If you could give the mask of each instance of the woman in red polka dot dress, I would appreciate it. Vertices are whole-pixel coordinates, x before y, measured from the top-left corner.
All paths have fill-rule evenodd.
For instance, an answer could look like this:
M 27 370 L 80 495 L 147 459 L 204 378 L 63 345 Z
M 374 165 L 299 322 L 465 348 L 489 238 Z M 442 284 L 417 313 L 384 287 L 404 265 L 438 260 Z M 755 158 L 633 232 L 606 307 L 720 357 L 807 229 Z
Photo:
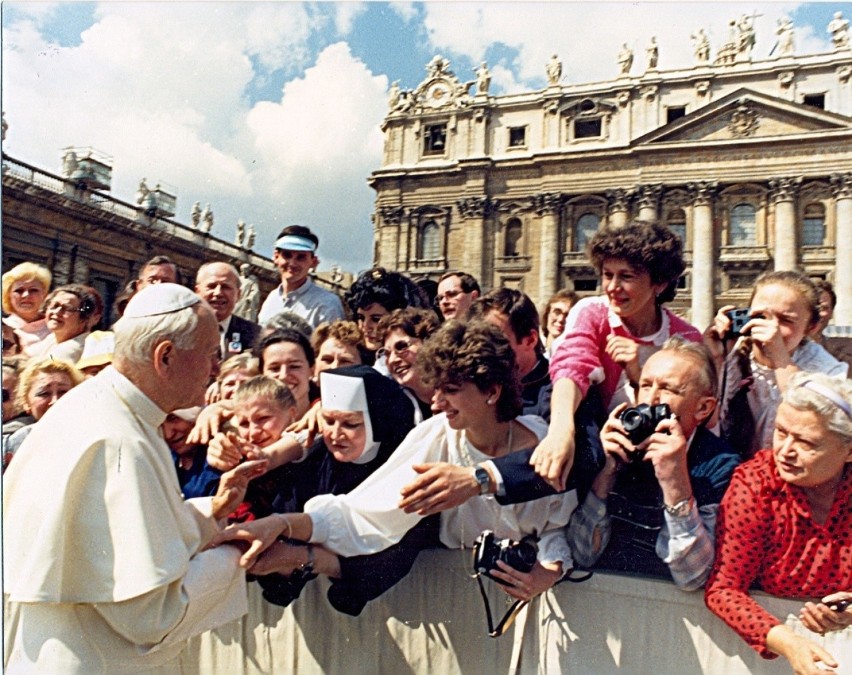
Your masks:
M 852 672 L 852 604 L 844 609 L 845 601 L 852 601 L 852 382 L 814 373 L 798 373 L 791 380 L 777 414 L 772 450 L 763 450 L 737 469 L 720 507 L 716 537 L 716 563 L 706 586 L 706 605 L 765 658 L 786 657 L 796 673 Z M 798 611 L 781 620 L 765 609 L 747 592 L 752 586 L 779 598 L 811 598 Z

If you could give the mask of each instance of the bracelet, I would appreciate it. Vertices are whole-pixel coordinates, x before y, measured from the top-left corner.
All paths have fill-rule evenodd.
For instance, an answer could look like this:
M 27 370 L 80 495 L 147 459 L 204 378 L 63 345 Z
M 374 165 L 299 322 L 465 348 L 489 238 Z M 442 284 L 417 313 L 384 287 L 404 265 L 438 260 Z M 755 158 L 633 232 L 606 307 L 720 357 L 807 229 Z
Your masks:
M 691 496 L 682 500 L 673 505 L 664 504 L 664 509 L 666 513 L 673 517 L 686 517 L 690 512 L 695 499 Z

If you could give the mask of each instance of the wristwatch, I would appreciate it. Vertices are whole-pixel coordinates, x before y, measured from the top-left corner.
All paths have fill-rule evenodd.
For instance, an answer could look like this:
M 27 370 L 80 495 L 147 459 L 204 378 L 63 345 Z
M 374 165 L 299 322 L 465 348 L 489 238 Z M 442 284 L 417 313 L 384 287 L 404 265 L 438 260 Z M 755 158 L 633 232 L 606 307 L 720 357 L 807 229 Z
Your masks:
M 694 501 L 692 496 L 680 501 L 673 505 L 664 504 L 665 511 L 672 517 L 681 518 L 686 517 L 690 512 Z
M 479 485 L 480 495 L 486 495 L 489 491 L 491 479 L 487 470 L 480 466 L 474 467 L 474 477 Z

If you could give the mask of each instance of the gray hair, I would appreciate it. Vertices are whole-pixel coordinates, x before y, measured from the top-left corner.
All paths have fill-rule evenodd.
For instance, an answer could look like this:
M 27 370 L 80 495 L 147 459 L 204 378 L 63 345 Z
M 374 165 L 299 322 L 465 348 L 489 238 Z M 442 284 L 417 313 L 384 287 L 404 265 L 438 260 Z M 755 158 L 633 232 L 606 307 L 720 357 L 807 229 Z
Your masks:
M 282 311 L 274 315 L 267 320 L 263 326 L 264 333 L 266 334 L 278 329 L 293 329 L 303 334 L 309 341 L 313 333 L 313 327 L 306 320 L 294 313 L 286 311 Z
M 233 276 L 236 281 L 238 289 L 240 284 L 240 276 L 238 271 L 234 265 L 223 261 L 212 261 L 202 264 L 197 270 L 195 279 L 197 285 L 201 277 L 212 265 L 223 265 L 228 268 L 229 273 Z
M 177 349 L 186 350 L 193 348 L 196 342 L 196 333 L 200 318 L 200 308 L 207 306 L 203 303 L 198 303 L 187 308 L 171 313 L 134 318 L 124 316 L 115 323 L 113 327 L 115 338 L 114 361 L 122 360 L 133 365 L 145 367 L 151 364 L 153 351 L 157 344 L 166 340 L 171 341 Z
M 673 335 L 664 342 L 660 350 L 686 355 L 692 358 L 699 366 L 698 372 L 704 393 L 711 396 L 716 396 L 718 377 L 717 369 L 709 349 L 703 343 L 687 341 L 682 335 Z
M 814 412 L 824 420 L 828 429 L 848 442 L 852 440 L 852 389 L 852 382 L 848 379 L 839 379 L 822 373 L 808 372 L 798 372 L 790 378 L 782 401 L 799 410 L 806 410 Z

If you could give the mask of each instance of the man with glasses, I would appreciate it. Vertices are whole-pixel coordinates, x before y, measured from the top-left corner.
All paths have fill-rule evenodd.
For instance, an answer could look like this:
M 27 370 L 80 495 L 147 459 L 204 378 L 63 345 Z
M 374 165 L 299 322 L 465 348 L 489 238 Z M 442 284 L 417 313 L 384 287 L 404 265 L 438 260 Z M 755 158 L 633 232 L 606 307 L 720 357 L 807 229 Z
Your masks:
M 258 317 L 258 322 L 262 325 L 280 312 L 290 312 L 304 319 L 315 329 L 322 322 L 329 322 L 345 318 L 342 302 L 337 295 L 316 285 L 310 278 L 310 272 L 318 266 L 319 262 L 316 253 L 318 246 L 318 237 L 307 227 L 299 225 L 291 225 L 283 229 L 279 234 L 274 246 L 273 261 L 279 271 L 281 284 L 268 295 L 261 308 Z
M 437 306 L 445 320 L 454 319 L 460 321 L 466 321 L 468 312 L 472 304 L 481 295 L 481 289 L 476 279 L 469 274 L 457 271 L 450 271 L 441 276 L 438 283 L 436 301 Z

